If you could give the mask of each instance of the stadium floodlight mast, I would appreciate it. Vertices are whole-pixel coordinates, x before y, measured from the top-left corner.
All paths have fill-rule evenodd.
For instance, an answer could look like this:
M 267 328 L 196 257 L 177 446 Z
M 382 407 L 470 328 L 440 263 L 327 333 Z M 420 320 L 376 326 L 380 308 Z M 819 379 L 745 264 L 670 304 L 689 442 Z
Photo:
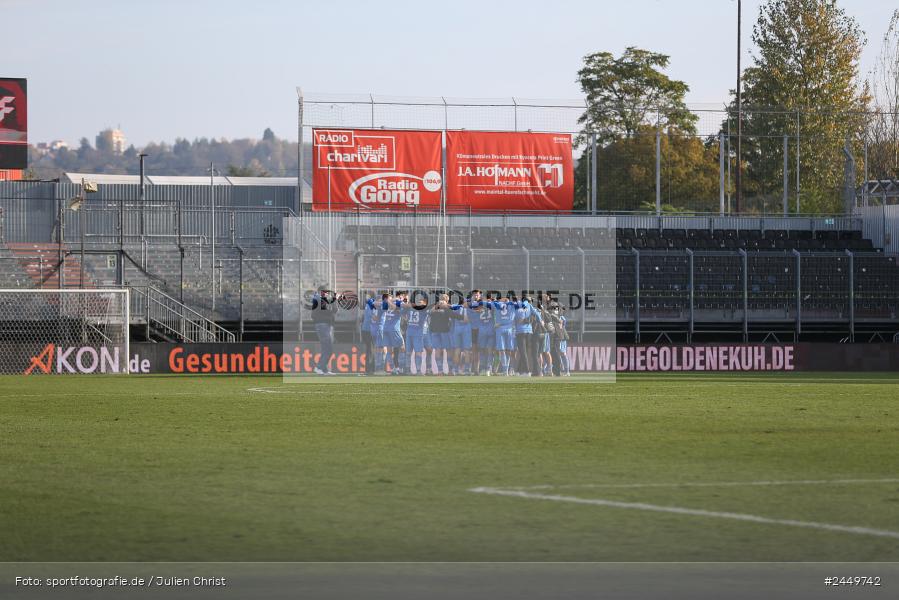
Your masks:
M 143 238 L 145 229 L 145 158 L 149 155 L 143 152 L 138 155 L 139 159 L 139 189 L 140 211 L 140 233 Z

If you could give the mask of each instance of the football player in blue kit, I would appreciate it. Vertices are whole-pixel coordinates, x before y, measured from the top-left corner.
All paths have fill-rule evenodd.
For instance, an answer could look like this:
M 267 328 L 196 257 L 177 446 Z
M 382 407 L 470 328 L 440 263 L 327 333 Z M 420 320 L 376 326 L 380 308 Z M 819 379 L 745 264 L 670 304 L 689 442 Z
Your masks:
M 406 317 L 407 326 L 406 333 L 406 349 L 408 360 L 408 373 L 422 375 L 427 374 L 427 347 L 425 343 L 425 338 L 427 334 L 427 300 L 419 297 L 414 304 L 405 303 L 403 307 Z M 420 363 L 415 362 L 420 355 Z

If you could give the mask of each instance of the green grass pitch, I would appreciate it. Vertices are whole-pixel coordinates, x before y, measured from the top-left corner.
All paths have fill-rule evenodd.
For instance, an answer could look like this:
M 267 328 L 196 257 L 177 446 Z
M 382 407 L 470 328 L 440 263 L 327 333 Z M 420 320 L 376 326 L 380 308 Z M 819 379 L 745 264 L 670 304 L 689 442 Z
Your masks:
M 677 376 L 620 376 L 613 385 L 575 376 L 567 380 L 514 380 L 442 378 L 425 382 L 408 378 L 308 378 L 295 384 L 276 377 L 122 376 L 118 377 L 0 377 L 0 561 L 667 561 L 841 561 L 899 561 L 899 376 L 682 374 Z M 586 499 L 588 503 L 475 493 L 477 487 Z M 645 510 L 644 505 L 685 508 L 699 513 Z M 759 522 L 717 516 L 722 512 L 758 516 Z M 867 528 L 856 532 L 826 529 L 830 525 Z

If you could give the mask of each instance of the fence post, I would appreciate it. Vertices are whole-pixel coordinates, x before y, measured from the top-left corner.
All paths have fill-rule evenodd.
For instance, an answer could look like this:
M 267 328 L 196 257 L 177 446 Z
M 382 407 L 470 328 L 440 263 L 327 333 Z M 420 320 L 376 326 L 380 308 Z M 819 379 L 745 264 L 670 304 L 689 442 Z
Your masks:
M 514 131 L 517 132 L 518 130 L 518 107 L 516 99 L 512 97 L 514 116 L 513 114 L 514 124 Z
M 237 248 L 239 256 L 239 326 L 238 341 L 242 342 L 243 338 L 245 322 L 244 319 L 244 296 L 243 292 L 244 282 L 243 273 L 244 253 L 242 248 L 238 246 Z
M 869 180 L 868 167 L 868 147 L 867 132 L 864 142 L 864 183 L 862 189 L 863 202 L 863 206 L 867 208 L 868 206 L 868 184 Z
M 63 200 L 57 197 L 57 239 L 58 245 L 57 252 L 58 256 L 57 265 L 57 287 L 61 289 L 63 286 L 63 278 L 65 254 L 63 249 L 64 237 L 64 217 Z
M 796 260 L 795 268 L 796 278 L 795 284 L 796 302 L 795 333 L 794 341 L 798 342 L 799 336 L 801 333 L 801 255 L 797 249 L 792 250 Z
M 593 204 L 592 199 L 593 198 L 592 189 L 592 133 L 591 136 L 590 145 L 584 152 L 586 162 L 585 177 L 586 186 L 585 209 L 588 211 L 592 212 L 592 208 Z
M 843 184 L 844 190 L 843 195 L 844 215 L 849 216 L 852 214 L 853 206 L 857 205 L 857 200 L 855 192 L 856 185 L 855 180 L 856 167 L 855 158 L 851 146 L 849 136 L 847 136 L 845 140 L 843 151 L 845 161 L 844 166 L 844 180 Z
M 470 277 L 469 281 L 471 282 L 470 286 L 472 290 L 477 289 L 477 285 L 475 281 L 475 265 L 474 250 L 469 246 L 469 261 Z
M 215 279 L 215 265 L 216 225 L 215 220 L 216 216 L 215 205 L 215 189 L 214 176 L 215 170 L 213 161 L 210 164 L 210 199 L 211 221 L 211 258 L 210 262 L 211 284 L 211 310 L 215 311 L 216 290 Z
M 184 268 L 185 248 L 179 244 L 179 302 L 184 303 Z
M 660 132 L 657 128 L 656 135 L 655 179 L 655 189 L 656 193 L 655 202 L 656 215 L 659 216 L 661 213 L 661 175 L 660 171 L 661 159 L 661 139 Z
M 413 235 L 412 244 L 412 282 L 414 287 L 418 287 L 418 280 L 419 260 L 418 255 L 417 232 L 418 217 L 417 208 L 413 208 L 412 231 Z
M 297 190 L 297 197 L 296 214 L 300 215 L 303 207 L 303 194 L 304 164 L 304 138 L 303 140 L 304 102 L 303 93 L 300 87 L 297 87 L 298 103 L 298 144 L 297 153 L 298 167 Z
M 854 254 L 851 250 L 847 249 L 845 251 L 849 259 L 849 267 L 848 272 L 849 276 L 848 281 L 849 291 L 848 295 L 849 309 L 848 313 L 849 319 L 849 341 L 854 343 L 855 333 L 855 317 L 854 294 Z
M 467 219 L 468 227 L 468 247 L 471 248 L 472 240 L 472 210 L 471 206 L 467 206 L 468 221 Z
M 302 277 L 302 267 L 305 237 L 306 221 L 305 209 L 303 205 L 304 167 L 305 156 L 303 131 L 304 127 L 304 97 L 301 88 L 297 86 L 298 102 L 298 178 L 297 182 L 298 190 L 297 194 L 298 198 L 297 212 L 299 223 L 299 230 L 298 234 L 294 231 L 296 226 L 296 219 L 289 219 L 288 221 L 291 232 L 291 243 L 295 243 L 298 247 L 298 278 L 297 285 L 298 289 L 297 318 L 297 342 L 302 342 L 303 334 Z
M 743 341 L 744 343 L 748 342 L 748 255 L 744 248 L 739 249 L 739 253 L 742 258 L 742 279 L 743 313 Z
M 724 133 L 720 133 L 719 136 L 719 215 L 724 217 L 725 209 L 725 174 Z
M 796 112 L 796 215 L 800 214 L 799 197 L 799 138 L 799 127 L 800 121 L 799 110 L 797 107 Z
M 579 337 L 579 341 L 582 341 L 585 333 L 586 307 L 585 309 L 586 289 L 586 256 L 584 250 L 578 246 L 577 249 L 581 257 L 580 270 L 580 280 L 581 284 L 580 288 L 581 300 L 580 304 L 581 312 Z
M 783 169 L 782 212 L 785 218 L 788 214 L 788 186 L 789 188 L 788 180 L 789 174 L 788 137 L 785 133 L 783 137 Z
M 598 209 L 597 200 L 597 141 L 595 132 L 591 134 L 591 154 L 589 158 L 590 162 L 590 190 L 591 214 L 596 215 Z
M 731 148 L 731 121 L 729 113 L 727 113 L 727 183 L 729 187 L 727 194 L 727 213 L 731 213 L 731 193 L 730 188 L 732 180 L 732 171 Z
M 688 257 L 689 271 L 688 289 L 689 293 L 689 310 L 688 343 L 691 343 L 694 330 L 694 326 L 695 322 L 694 317 L 694 253 L 690 248 L 685 249 Z
M 78 215 L 80 244 L 79 287 L 83 288 L 86 287 L 84 283 L 85 271 L 85 233 L 84 224 L 87 208 L 86 203 L 83 207 L 83 212 Z
M 635 302 L 634 316 L 635 338 L 636 343 L 640 343 L 640 252 L 635 248 L 630 248 L 635 257 L 635 290 L 634 294 Z
M 526 247 L 522 246 L 521 248 L 525 256 L 525 290 L 530 290 L 530 254 Z

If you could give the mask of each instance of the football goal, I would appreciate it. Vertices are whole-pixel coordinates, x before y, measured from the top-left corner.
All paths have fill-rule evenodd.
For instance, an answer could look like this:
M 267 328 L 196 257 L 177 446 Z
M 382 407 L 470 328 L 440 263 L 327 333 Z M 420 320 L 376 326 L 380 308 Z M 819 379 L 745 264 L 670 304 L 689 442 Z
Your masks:
M 128 373 L 129 357 L 129 291 L 125 289 L 0 289 L 0 374 Z

